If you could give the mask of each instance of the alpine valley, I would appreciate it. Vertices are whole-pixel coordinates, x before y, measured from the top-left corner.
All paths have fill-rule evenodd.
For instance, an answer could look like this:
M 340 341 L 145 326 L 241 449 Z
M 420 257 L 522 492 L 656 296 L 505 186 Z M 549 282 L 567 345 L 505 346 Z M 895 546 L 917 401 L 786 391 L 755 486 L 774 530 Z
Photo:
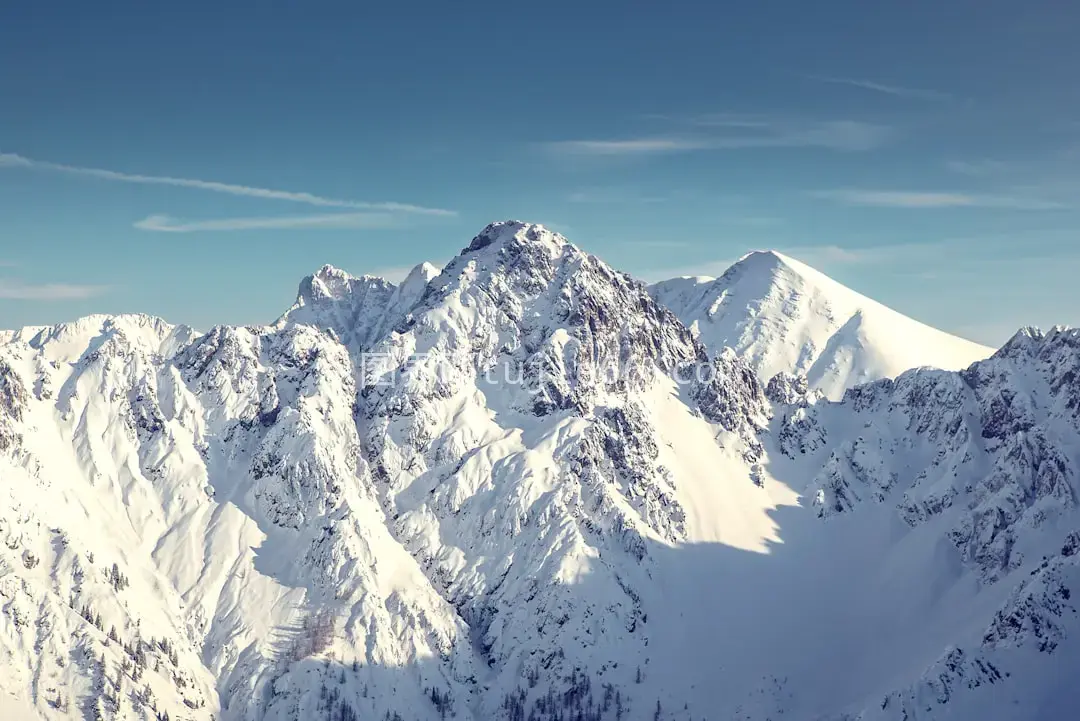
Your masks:
M 60 325 L 0 332 L 0 717 L 7 719 L 190 719 L 194 721 L 702 721 L 1004 721 L 1073 719 L 1080 704 L 1080 511 L 1080 331 L 1023 329 L 996 352 L 918 324 L 775 252 L 750 253 L 718 279 L 678 279 L 646 287 L 540 226 L 511 221 L 489 224 L 443 269 L 421 264 L 400 284 L 325 267 L 302 281 L 295 304 L 273 325 L 195 330 L 143 315 L 93 316 Z

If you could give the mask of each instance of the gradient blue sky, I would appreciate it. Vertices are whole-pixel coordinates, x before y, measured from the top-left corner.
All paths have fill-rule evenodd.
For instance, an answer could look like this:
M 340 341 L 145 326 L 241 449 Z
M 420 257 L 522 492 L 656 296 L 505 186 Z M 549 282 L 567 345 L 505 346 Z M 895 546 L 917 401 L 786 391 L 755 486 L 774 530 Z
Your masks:
M 1080 324 L 1078 201 L 1080 186 L 1079 8 L 1062 2 L 833 2 L 349 3 L 64 2 L 5 3 L 0 20 L 0 328 L 56 322 L 92 312 L 146 312 L 198 326 L 271 321 L 291 303 L 299 279 L 328 261 L 349 271 L 396 274 L 421 260 L 446 261 L 489 220 L 517 218 L 545 223 L 614 265 L 649 280 L 681 274 L 716 274 L 750 248 L 777 248 L 922 321 L 994 345 L 1022 324 Z

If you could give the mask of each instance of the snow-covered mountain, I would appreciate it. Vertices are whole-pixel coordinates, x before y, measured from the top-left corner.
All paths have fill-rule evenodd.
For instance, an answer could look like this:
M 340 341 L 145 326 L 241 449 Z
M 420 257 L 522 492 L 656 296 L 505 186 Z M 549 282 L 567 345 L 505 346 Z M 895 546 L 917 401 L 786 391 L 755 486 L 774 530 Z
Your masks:
M 1076 501 L 1080 440 L 1080 332 L 1024 330 L 999 352 L 960 373 L 922 368 L 847 390 L 840 402 L 827 401 L 792 365 L 763 383 L 761 362 L 731 350 L 713 351 L 643 286 L 540 226 L 507 221 L 488 226 L 441 271 L 421 265 L 400 286 L 326 267 L 302 282 L 296 304 L 271 326 L 196 331 L 145 316 L 100 317 L 0 334 L 0 697 L 33 718 L 280 720 L 307 719 L 636 720 L 1060 719 L 1080 701 L 1071 679 L 1080 657 L 1074 594 L 1080 590 L 1080 521 Z
M 994 350 L 947 334 L 913 320 L 859 294 L 798 261 L 774 251 L 756 251 L 745 256 L 718 278 L 682 277 L 656 283 L 649 289 L 657 300 L 671 309 L 695 333 L 712 353 L 729 346 L 745 358 L 765 381 L 782 371 L 805 374 L 811 385 L 836 400 L 851 386 L 896 375 L 912 367 L 927 366 L 957 371 L 990 355 Z

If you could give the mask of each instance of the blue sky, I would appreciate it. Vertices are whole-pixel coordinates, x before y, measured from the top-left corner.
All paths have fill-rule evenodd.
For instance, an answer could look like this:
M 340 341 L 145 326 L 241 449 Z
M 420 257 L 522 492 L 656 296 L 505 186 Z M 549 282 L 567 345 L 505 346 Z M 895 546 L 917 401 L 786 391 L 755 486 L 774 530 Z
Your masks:
M 1022 324 L 1079 324 L 1080 87 L 1075 82 L 1080 9 L 1061 2 L 626 3 L 214 3 L 7 3 L 0 15 L 0 327 L 57 322 L 92 312 L 146 312 L 198 326 L 270 321 L 290 304 L 299 279 L 327 261 L 355 273 L 398 273 L 421 260 L 446 261 L 489 220 L 515 218 L 545 223 L 616 266 L 649 280 L 681 274 L 716 274 L 749 249 L 777 248 L 918 319 L 996 345 Z

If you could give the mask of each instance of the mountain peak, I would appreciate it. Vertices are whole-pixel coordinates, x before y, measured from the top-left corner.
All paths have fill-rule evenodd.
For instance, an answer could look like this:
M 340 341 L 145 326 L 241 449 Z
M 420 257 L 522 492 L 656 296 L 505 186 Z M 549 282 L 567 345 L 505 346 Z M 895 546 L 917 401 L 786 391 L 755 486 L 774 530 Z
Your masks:
M 930 328 L 860 294 L 799 261 L 774 250 L 757 250 L 743 256 L 717 279 L 676 279 L 655 284 L 650 289 L 656 300 L 672 309 L 713 353 L 728 345 L 747 357 L 764 382 L 780 371 L 803 373 L 817 390 L 838 399 L 846 388 L 859 383 L 897 375 L 908 368 L 927 365 L 956 370 L 989 356 L 992 350 Z
M 812 282 L 816 285 L 828 285 L 837 289 L 842 288 L 847 292 L 846 288 L 824 274 L 801 262 L 776 250 L 769 249 L 765 250 L 754 250 L 743 256 L 720 277 L 725 278 L 731 278 L 757 274 L 764 278 L 779 273 L 786 273 L 793 278 L 798 277 Z
M 501 246 L 513 242 L 521 244 L 536 244 L 546 246 L 552 251 L 559 251 L 569 243 L 563 236 L 550 230 L 542 225 L 514 220 L 490 222 L 472 241 L 463 253 L 474 252 L 492 246 Z
M 786 263 L 792 259 L 773 249 L 760 249 L 747 252 L 736 264 L 769 264 L 773 265 Z
M 1024 353 L 1032 355 L 1036 354 L 1048 337 L 1065 329 L 1055 326 L 1048 334 L 1038 327 L 1034 326 L 1024 326 L 1019 329 L 996 351 L 995 356 L 1002 357 L 1015 356 Z
M 328 264 L 323 266 L 313 274 L 305 277 L 301 281 L 297 293 L 297 302 L 305 305 L 320 299 L 339 299 L 348 292 L 350 283 L 353 279 L 351 275 Z
M 325 264 L 314 274 L 321 279 L 340 277 L 346 278 L 351 276 L 347 272 L 330 264 Z
M 410 271 L 402 282 L 403 286 L 422 279 L 425 284 L 435 277 L 441 272 L 440 268 L 430 262 L 424 261 L 417 265 Z
M 357 277 L 328 264 L 321 267 L 315 274 L 307 276 L 300 282 L 295 302 L 273 325 L 280 326 L 291 323 L 312 325 L 333 330 L 346 343 L 362 343 L 366 340 L 398 290 L 396 284 L 382 278 L 366 275 Z

